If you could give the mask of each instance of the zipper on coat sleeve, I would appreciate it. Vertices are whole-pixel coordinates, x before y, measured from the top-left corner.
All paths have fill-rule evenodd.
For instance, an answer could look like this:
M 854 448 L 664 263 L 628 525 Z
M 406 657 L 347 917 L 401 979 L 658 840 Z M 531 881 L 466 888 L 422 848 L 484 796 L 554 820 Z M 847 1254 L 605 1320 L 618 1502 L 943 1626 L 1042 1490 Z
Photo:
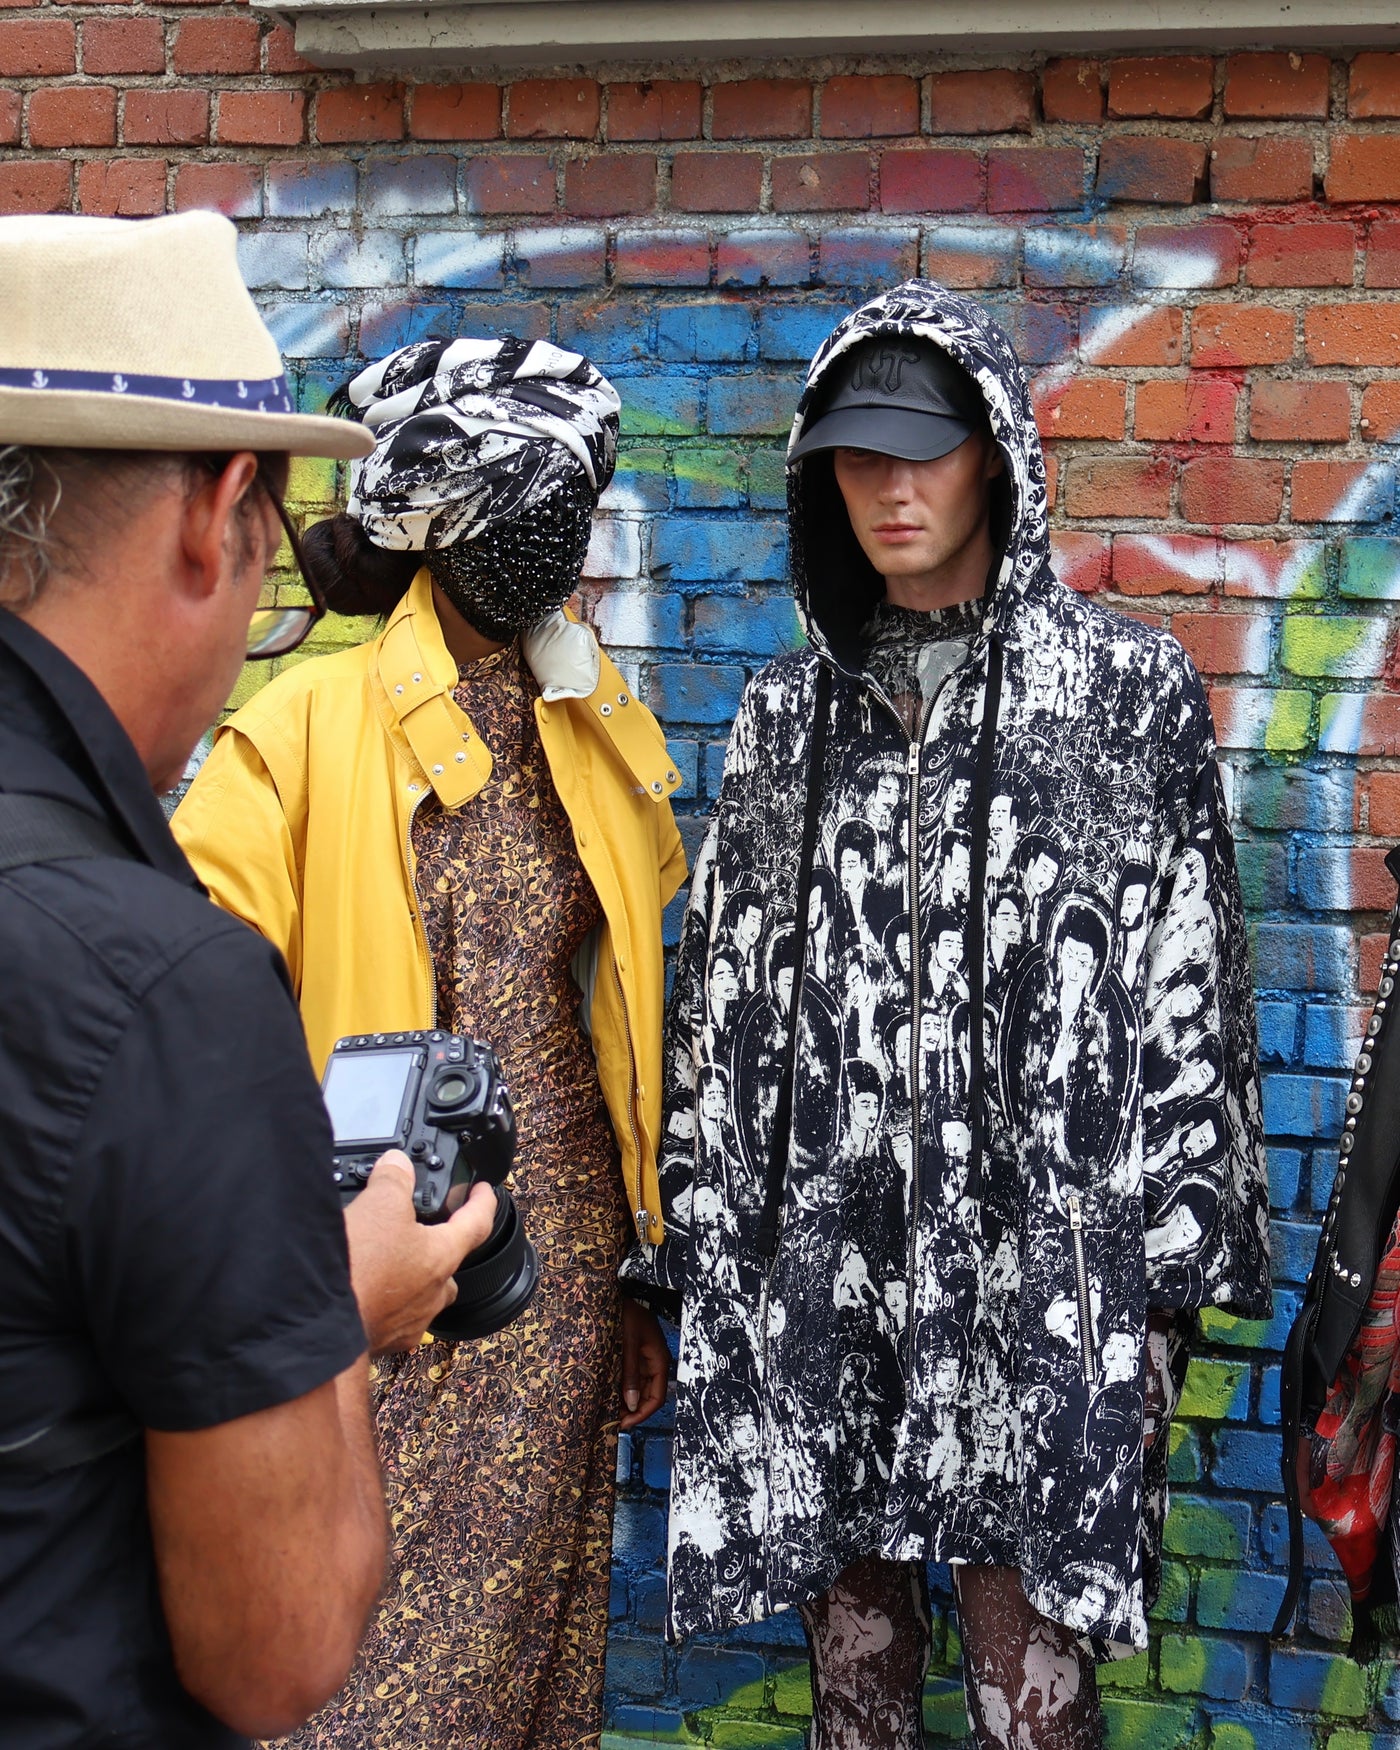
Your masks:
M 1079 1192 L 1071 1189 L 1065 1196 L 1072 1237 L 1076 1274 L 1078 1327 L 1082 1378 L 1086 1384 L 1094 1384 L 1099 1374 L 1092 1327 L 1092 1308 L 1083 1235 L 1082 1203 Z
M 425 781 L 410 808 L 404 832 L 404 847 L 405 865 L 414 921 L 415 937 L 428 994 L 429 1026 L 436 1029 L 438 1018 L 437 988 L 427 941 L 426 926 L 416 886 L 416 864 L 411 845 L 412 825 L 418 809 L 426 799 L 430 788 Z

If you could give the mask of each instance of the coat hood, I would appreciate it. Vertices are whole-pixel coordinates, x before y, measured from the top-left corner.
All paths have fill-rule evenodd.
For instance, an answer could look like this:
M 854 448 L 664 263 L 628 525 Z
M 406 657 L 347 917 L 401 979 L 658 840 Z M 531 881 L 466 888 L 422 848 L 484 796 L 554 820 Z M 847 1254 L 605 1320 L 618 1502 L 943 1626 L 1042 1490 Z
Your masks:
M 809 368 L 789 439 L 789 453 L 821 402 L 823 387 L 835 362 L 854 345 L 882 335 L 918 337 L 941 348 L 972 377 L 981 393 L 991 428 L 1007 464 L 993 495 L 993 522 L 1002 556 L 988 600 L 994 619 L 1005 629 L 1027 587 L 1050 562 L 1045 464 L 1024 372 L 1008 335 L 980 304 L 933 281 L 916 278 L 874 298 L 845 318 L 818 350 Z M 848 664 L 853 664 L 860 633 L 884 592 L 883 581 L 858 546 L 835 483 L 830 453 L 819 453 L 787 465 L 792 578 L 799 616 L 810 643 Z

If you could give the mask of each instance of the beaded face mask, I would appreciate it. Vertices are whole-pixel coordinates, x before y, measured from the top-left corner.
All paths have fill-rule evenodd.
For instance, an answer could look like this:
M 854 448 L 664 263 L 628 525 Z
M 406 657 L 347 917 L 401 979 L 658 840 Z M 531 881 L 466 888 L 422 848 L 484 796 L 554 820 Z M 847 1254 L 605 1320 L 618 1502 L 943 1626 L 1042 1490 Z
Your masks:
M 581 470 L 515 520 L 490 526 L 475 538 L 427 554 L 431 574 L 453 607 L 484 637 L 504 642 L 528 630 L 564 604 L 576 589 L 588 546 L 594 500 L 593 489 Z

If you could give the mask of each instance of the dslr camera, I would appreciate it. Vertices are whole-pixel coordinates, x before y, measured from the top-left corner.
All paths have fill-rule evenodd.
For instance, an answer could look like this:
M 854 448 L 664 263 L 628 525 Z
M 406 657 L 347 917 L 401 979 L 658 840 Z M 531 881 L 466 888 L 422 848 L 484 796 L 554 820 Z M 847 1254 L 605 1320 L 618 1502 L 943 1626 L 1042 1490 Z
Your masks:
M 539 1260 L 503 1182 L 514 1158 L 516 1136 L 513 1109 L 495 1052 L 483 1041 L 435 1030 L 344 1037 L 335 1043 L 321 1085 L 334 1133 L 333 1179 L 346 1203 L 361 1191 L 380 1155 L 392 1147 L 406 1152 L 415 1171 L 414 1208 L 419 1222 L 442 1222 L 463 1204 L 476 1181 L 494 1186 L 497 1206 L 492 1232 L 456 1273 L 457 1297 L 429 1327 L 436 1338 L 455 1340 L 482 1337 L 500 1330 L 528 1306 L 538 1286 Z

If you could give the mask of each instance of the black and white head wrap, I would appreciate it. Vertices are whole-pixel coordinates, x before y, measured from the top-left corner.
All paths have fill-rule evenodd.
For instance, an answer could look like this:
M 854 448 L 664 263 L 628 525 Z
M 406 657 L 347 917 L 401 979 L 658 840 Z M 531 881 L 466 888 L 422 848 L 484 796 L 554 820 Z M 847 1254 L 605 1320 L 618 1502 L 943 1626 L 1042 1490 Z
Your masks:
M 375 545 L 387 549 L 431 552 L 474 540 L 505 523 L 516 521 L 562 491 L 574 499 L 585 491 L 595 505 L 615 469 L 621 403 L 615 389 L 585 357 L 550 344 L 507 338 L 420 342 L 400 349 L 356 375 L 343 392 L 342 408 L 360 419 L 377 436 L 374 453 L 350 466 L 348 511 Z

